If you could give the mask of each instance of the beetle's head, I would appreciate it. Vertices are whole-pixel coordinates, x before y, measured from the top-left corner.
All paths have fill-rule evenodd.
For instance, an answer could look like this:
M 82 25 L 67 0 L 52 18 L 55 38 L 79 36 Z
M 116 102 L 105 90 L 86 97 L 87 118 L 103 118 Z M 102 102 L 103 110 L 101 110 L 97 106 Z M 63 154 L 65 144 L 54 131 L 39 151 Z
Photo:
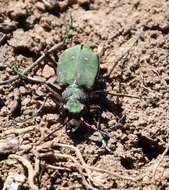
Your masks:
M 78 114 L 83 110 L 84 106 L 84 105 L 80 103 L 81 102 L 77 99 L 68 99 L 68 100 L 64 107 L 71 113 L 74 114 Z

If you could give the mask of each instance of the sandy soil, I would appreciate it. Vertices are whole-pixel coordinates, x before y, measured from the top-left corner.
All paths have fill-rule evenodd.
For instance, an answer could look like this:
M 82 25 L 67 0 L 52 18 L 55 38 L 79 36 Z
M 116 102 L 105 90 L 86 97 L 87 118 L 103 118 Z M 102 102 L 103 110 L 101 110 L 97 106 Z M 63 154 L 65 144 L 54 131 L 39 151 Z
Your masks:
M 56 84 L 57 79 L 56 70 L 58 58 L 64 49 L 80 43 L 85 44 L 93 49 L 100 57 L 100 72 L 93 90 L 98 89 L 103 89 L 111 92 L 131 95 L 141 97 L 140 99 L 107 95 L 97 97 L 93 102 L 101 107 L 100 128 L 111 136 L 105 140 L 107 148 L 100 141 L 97 134 L 85 128 L 70 133 L 66 127 L 65 118 L 51 98 L 47 100 L 43 112 L 40 116 L 31 117 L 32 113 L 42 105 L 49 91 L 44 84 L 35 84 L 24 79 L 19 79 L 5 85 L 0 85 L 0 189 L 7 190 L 35 190 L 39 189 L 44 190 L 72 190 L 95 189 L 164 190 L 169 189 L 168 125 L 169 121 L 169 55 L 169 1 L 165 0 L 73 0 L 28 0 L 4 1 L 0 0 L 0 82 L 11 78 L 17 74 L 13 70 L 14 63 L 22 71 L 33 63 L 44 52 L 53 46 L 63 42 L 63 37 L 68 22 L 72 15 L 72 29 L 69 33 L 66 45 L 57 49 L 30 72 L 29 76 L 45 79 Z M 96 126 L 98 113 L 90 114 L 91 109 L 87 115 Z M 110 76 L 105 77 L 115 63 L 118 63 Z M 58 86 L 58 94 L 64 89 Z M 48 136 L 53 131 L 59 128 L 56 132 Z

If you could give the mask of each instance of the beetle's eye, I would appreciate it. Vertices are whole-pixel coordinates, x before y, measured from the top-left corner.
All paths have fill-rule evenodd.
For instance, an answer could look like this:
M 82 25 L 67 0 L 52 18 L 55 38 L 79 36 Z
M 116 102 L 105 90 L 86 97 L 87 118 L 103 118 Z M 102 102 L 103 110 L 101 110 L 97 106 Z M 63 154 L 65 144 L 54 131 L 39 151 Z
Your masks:
M 80 106 L 81 110 L 85 109 L 84 108 L 84 105 L 82 103 Z
M 67 109 L 67 106 L 65 105 L 62 106 L 64 107 L 62 108 Z

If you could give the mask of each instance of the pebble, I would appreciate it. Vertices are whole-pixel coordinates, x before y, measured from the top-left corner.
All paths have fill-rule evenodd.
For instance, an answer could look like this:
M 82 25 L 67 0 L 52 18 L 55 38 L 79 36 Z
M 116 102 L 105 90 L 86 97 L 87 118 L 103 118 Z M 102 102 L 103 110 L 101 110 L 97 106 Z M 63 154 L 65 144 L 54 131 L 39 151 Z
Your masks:
M 49 65 L 45 65 L 42 71 L 42 76 L 46 78 L 49 78 L 55 75 L 55 70 L 51 67 Z
M 46 8 L 49 9 L 57 8 L 58 6 L 58 1 L 56 0 L 43 0 L 43 2 Z
M 20 86 L 19 91 L 20 89 L 20 94 L 23 95 L 25 95 L 27 93 L 27 89 L 23 86 Z
M 22 150 L 25 152 L 27 152 L 31 150 L 32 149 L 32 145 L 30 144 L 24 144 L 26 145 L 21 145 L 20 148 Z
M 38 8 L 36 9 L 39 9 L 41 11 L 45 11 L 45 7 L 43 3 L 41 2 L 37 2 L 35 6 Z
M 25 106 L 29 106 L 31 102 L 31 98 L 27 97 L 22 100 L 22 105 Z
M 89 5 L 90 4 L 90 0 L 78 0 L 78 4 L 81 6 L 85 5 Z
M 13 20 L 17 20 L 22 17 L 26 17 L 27 16 L 27 12 L 25 8 L 25 4 L 21 2 L 11 2 L 8 9 L 9 10 L 8 13 Z
M 0 141 L 0 154 L 7 154 L 16 152 L 17 148 L 18 150 L 19 143 L 18 139 L 15 137 L 11 137 L 1 140 Z

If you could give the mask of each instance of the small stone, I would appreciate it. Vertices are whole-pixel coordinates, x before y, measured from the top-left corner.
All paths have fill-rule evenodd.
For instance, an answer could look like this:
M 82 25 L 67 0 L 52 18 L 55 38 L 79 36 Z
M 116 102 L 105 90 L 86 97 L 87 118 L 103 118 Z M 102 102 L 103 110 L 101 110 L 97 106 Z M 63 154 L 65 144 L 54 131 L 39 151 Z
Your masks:
M 148 183 L 150 180 L 151 179 L 147 176 L 144 176 L 143 179 L 143 183 Z
M 18 148 L 19 144 L 19 142 L 17 138 L 15 137 L 8 137 L 10 138 L 0 140 L 0 154 L 4 154 L 15 153 Z
M 24 182 L 26 178 L 23 174 L 13 173 L 14 172 L 9 172 L 4 184 L 3 189 L 8 190 L 17 190 L 19 189 L 19 185 L 20 187 Z
M 142 190 L 155 190 L 158 189 L 154 186 L 156 185 L 146 185 L 148 186 L 144 186 Z
M 26 17 L 27 15 L 27 13 L 26 8 L 24 3 L 18 2 L 11 2 L 9 6 L 8 12 L 11 18 L 15 20 L 16 20 L 22 17 Z
M 50 10 L 51 9 L 59 7 L 58 6 L 58 1 L 56 0 L 43 0 L 43 2 L 46 8 Z
M 25 106 L 29 106 L 31 102 L 31 99 L 27 97 L 22 100 L 22 105 Z
M 5 116 L 9 114 L 8 112 L 8 108 L 5 106 L 4 105 L 1 109 L 0 115 L 3 116 Z
M 42 71 L 42 76 L 46 78 L 49 78 L 55 75 L 55 70 L 51 67 L 49 65 L 45 65 Z
M 66 9 L 68 6 L 68 1 L 61 1 L 63 2 L 59 2 L 59 7 L 61 11 L 67 10 Z
M 20 92 L 21 95 L 25 95 L 27 92 L 26 88 L 22 86 L 19 88 Z
M 56 123 L 57 123 L 58 119 L 58 115 L 54 114 L 48 114 L 47 116 L 46 114 L 45 121 L 49 123 L 47 124 L 51 124 L 49 125 Z
M 22 140 L 29 140 L 31 138 L 31 134 L 25 133 L 27 134 L 24 134 L 22 138 L 24 139 Z
M 90 0 L 78 0 L 78 4 L 81 6 L 88 5 L 90 4 Z
M 45 11 L 45 7 L 43 3 L 41 2 L 37 2 L 35 6 L 38 8 L 36 9 L 39 9 L 41 11 Z
M 32 145 L 30 144 L 24 144 L 26 145 L 21 145 L 20 148 L 20 150 L 24 150 L 22 151 L 27 152 L 31 150 L 32 149 Z

